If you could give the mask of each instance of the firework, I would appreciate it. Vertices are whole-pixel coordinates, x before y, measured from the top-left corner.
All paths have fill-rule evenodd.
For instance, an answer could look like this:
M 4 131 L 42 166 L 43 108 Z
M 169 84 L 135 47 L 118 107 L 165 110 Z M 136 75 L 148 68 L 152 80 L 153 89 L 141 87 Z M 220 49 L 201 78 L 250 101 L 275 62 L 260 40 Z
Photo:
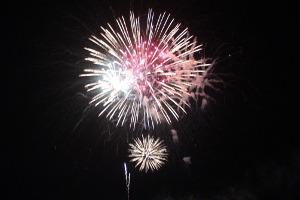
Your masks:
M 125 175 L 126 184 L 127 194 L 128 200 L 129 200 L 129 196 L 130 182 L 130 173 L 127 172 L 127 168 L 126 163 L 124 163 Z
M 134 140 L 134 144 L 129 144 L 131 148 L 129 150 L 131 159 L 130 162 L 136 162 L 135 168 L 139 166 L 139 171 L 143 171 L 143 169 L 146 173 L 149 169 L 153 171 L 159 169 L 164 163 L 164 161 L 167 161 L 167 157 L 168 155 L 166 147 L 160 139 L 156 139 L 156 140 L 148 135 L 145 139 L 143 135 L 142 136 L 142 141 L 138 138 Z
M 150 127 L 154 128 L 155 124 L 164 122 L 171 123 L 172 119 L 178 120 L 181 113 L 186 113 L 186 108 L 190 106 L 190 99 L 196 100 L 201 96 L 205 96 L 203 89 L 205 85 L 205 77 L 209 67 L 204 60 L 195 60 L 193 56 L 195 52 L 201 51 L 201 45 L 198 45 L 195 37 L 189 35 L 188 28 L 181 30 L 179 24 L 174 24 L 174 19 L 171 20 L 169 15 L 165 13 L 159 15 L 157 20 L 154 18 L 154 14 L 150 8 L 145 24 L 141 21 L 139 17 L 135 17 L 134 13 L 130 11 L 130 19 L 128 23 L 123 17 L 116 19 L 116 27 L 115 29 L 108 23 L 108 29 L 102 28 L 101 38 L 91 35 L 90 40 L 100 49 L 84 48 L 91 53 L 87 60 L 92 62 L 96 65 L 94 69 L 84 69 L 85 73 L 79 76 L 91 77 L 90 83 L 84 87 L 95 95 L 90 103 L 94 103 L 95 106 L 102 105 L 102 110 L 99 115 L 105 114 L 108 119 L 117 121 L 117 125 L 124 125 L 125 121 L 130 121 L 130 127 L 135 128 L 138 123 L 142 124 L 145 128 Z

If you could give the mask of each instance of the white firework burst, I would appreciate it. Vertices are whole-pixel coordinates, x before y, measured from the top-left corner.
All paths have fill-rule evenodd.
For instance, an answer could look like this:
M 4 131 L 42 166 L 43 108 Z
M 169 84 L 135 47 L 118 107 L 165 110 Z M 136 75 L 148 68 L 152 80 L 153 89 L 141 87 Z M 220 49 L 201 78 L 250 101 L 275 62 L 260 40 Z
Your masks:
M 91 79 L 91 83 L 86 85 L 87 90 L 95 93 L 95 95 L 90 103 L 97 105 L 102 105 L 103 108 L 99 115 L 106 113 L 106 118 L 117 120 L 117 125 L 124 125 L 125 121 L 130 121 L 130 127 L 135 128 L 139 122 L 146 128 L 165 121 L 170 125 L 172 118 L 178 120 L 180 113 L 186 113 L 186 107 L 190 107 L 190 98 L 197 100 L 199 96 L 205 96 L 203 89 L 206 85 L 205 78 L 207 72 L 210 65 L 205 63 L 205 60 L 195 60 L 193 56 L 195 52 L 201 51 L 201 45 L 197 45 L 196 39 L 188 34 L 188 27 L 180 31 L 180 24 L 173 24 L 174 19 L 171 20 L 169 15 L 165 13 L 159 15 L 158 19 L 154 20 L 154 14 L 150 8 L 146 23 L 140 22 L 140 18 L 135 16 L 131 11 L 129 23 L 122 17 L 116 20 L 117 25 L 115 30 L 109 23 L 107 29 L 102 27 L 101 39 L 95 36 L 91 36 L 90 40 L 97 45 L 99 49 L 84 48 L 90 52 L 90 57 L 85 59 L 95 64 L 95 69 L 86 69 L 84 74 L 79 76 L 96 77 Z
M 159 138 L 155 140 L 153 137 L 147 136 L 145 139 L 143 135 L 142 136 L 142 140 L 138 139 L 140 138 L 134 139 L 134 144 L 129 144 L 131 148 L 129 150 L 131 159 L 130 162 L 136 162 L 135 168 L 139 166 L 139 171 L 143 171 L 143 170 L 147 173 L 149 169 L 153 171 L 158 169 L 163 165 L 166 160 L 167 162 L 167 157 L 168 155 L 166 147 L 163 143 Z

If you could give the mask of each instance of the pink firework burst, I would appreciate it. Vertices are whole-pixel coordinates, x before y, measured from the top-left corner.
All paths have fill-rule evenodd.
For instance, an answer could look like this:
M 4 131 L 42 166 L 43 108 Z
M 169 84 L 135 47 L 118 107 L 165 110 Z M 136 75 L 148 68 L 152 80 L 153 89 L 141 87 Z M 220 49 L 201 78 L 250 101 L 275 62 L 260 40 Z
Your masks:
M 203 89 L 205 85 L 205 77 L 210 65 L 205 63 L 205 60 L 195 60 L 193 54 L 201 50 L 201 45 L 197 45 L 196 39 L 188 34 L 188 28 L 181 30 L 179 24 L 173 24 L 174 20 L 164 13 L 159 15 L 158 19 L 154 20 L 154 14 L 150 8 L 146 23 L 140 22 L 140 18 L 135 16 L 133 12 L 130 13 L 130 19 L 128 23 L 123 17 L 116 19 L 117 25 L 115 29 L 108 23 L 108 29 L 102 28 L 101 38 L 91 35 L 90 40 L 97 45 L 99 49 L 84 48 L 90 52 L 90 57 L 85 59 L 94 63 L 95 69 L 86 69 L 84 74 L 79 75 L 91 77 L 91 83 L 85 86 L 89 92 L 93 92 L 94 96 L 91 102 L 96 106 L 101 105 L 102 109 L 99 115 L 105 114 L 108 119 L 117 121 L 117 125 L 123 125 L 127 120 L 133 128 L 140 124 L 147 128 L 163 122 L 171 123 L 173 119 L 178 120 L 180 113 L 186 113 L 186 107 L 190 107 L 190 99 L 197 100 L 199 96 L 205 96 Z

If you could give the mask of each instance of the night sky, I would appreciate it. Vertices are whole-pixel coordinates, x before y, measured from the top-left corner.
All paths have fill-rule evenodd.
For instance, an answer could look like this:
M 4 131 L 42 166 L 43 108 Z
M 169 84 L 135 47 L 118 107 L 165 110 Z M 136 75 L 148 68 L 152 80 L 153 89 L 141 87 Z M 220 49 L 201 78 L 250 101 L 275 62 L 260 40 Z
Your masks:
M 299 34 L 297 30 L 299 15 L 295 5 L 283 1 L 279 3 L 264 1 L 181 0 L 151 1 L 83 1 L 54 0 L 0 3 L 4 10 L 2 20 L 2 43 L 1 92 L 2 96 L 1 157 L 0 199 L 127 199 L 124 165 L 125 162 L 131 175 L 130 192 L 130 200 L 148 199 L 199 199 L 203 200 L 218 199 L 254 199 L 296 199 L 300 197 L 299 101 L 298 100 Z M 203 56 L 214 61 L 214 76 L 220 79 L 222 83 L 216 83 L 216 90 L 210 88 L 206 91 L 212 98 L 203 110 L 195 105 L 188 113 L 170 126 L 163 124 L 150 131 L 132 130 L 126 127 L 116 127 L 104 117 L 97 117 L 100 107 L 87 106 L 91 96 L 85 94 L 86 79 L 78 78 L 88 64 L 84 59 L 89 54 L 83 48 L 92 44 L 87 39 L 92 33 L 99 36 L 100 28 L 108 22 L 114 24 L 114 17 L 129 17 L 129 10 L 133 10 L 137 15 L 146 16 L 148 8 L 153 8 L 155 15 L 167 11 L 183 27 L 188 27 L 191 34 L 197 37 L 199 43 L 204 43 L 204 50 L 195 56 Z M 129 162 L 128 153 L 128 142 L 141 133 L 154 135 L 164 140 L 169 152 L 168 161 L 159 171 L 144 173 L 134 168 L 134 164 Z M 175 144 L 170 133 L 173 128 L 178 132 L 179 142 Z M 183 157 L 191 157 L 191 165 L 183 161 Z

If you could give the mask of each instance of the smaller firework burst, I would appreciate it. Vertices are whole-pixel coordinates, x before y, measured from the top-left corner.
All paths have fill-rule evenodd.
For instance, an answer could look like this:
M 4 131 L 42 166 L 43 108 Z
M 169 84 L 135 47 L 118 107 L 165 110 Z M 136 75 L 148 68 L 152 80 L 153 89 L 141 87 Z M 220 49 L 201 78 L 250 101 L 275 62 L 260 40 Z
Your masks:
M 135 167 L 139 166 L 139 171 L 143 171 L 143 170 L 147 173 L 149 169 L 153 171 L 158 169 L 163 165 L 166 160 L 167 162 L 167 157 L 168 155 L 166 147 L 163 143 L 163 141 L 159 139 L 159 138 L 155 140 L 154 138 L 149 136 L 145 137 L 142 134 L 142 140 L 138 139 L 140 138 L 134 139 L 134 144 L 129 144 L 131 148 L 129 150 L 131 159 L 130 162 L 136 162 L 136 163 Z

